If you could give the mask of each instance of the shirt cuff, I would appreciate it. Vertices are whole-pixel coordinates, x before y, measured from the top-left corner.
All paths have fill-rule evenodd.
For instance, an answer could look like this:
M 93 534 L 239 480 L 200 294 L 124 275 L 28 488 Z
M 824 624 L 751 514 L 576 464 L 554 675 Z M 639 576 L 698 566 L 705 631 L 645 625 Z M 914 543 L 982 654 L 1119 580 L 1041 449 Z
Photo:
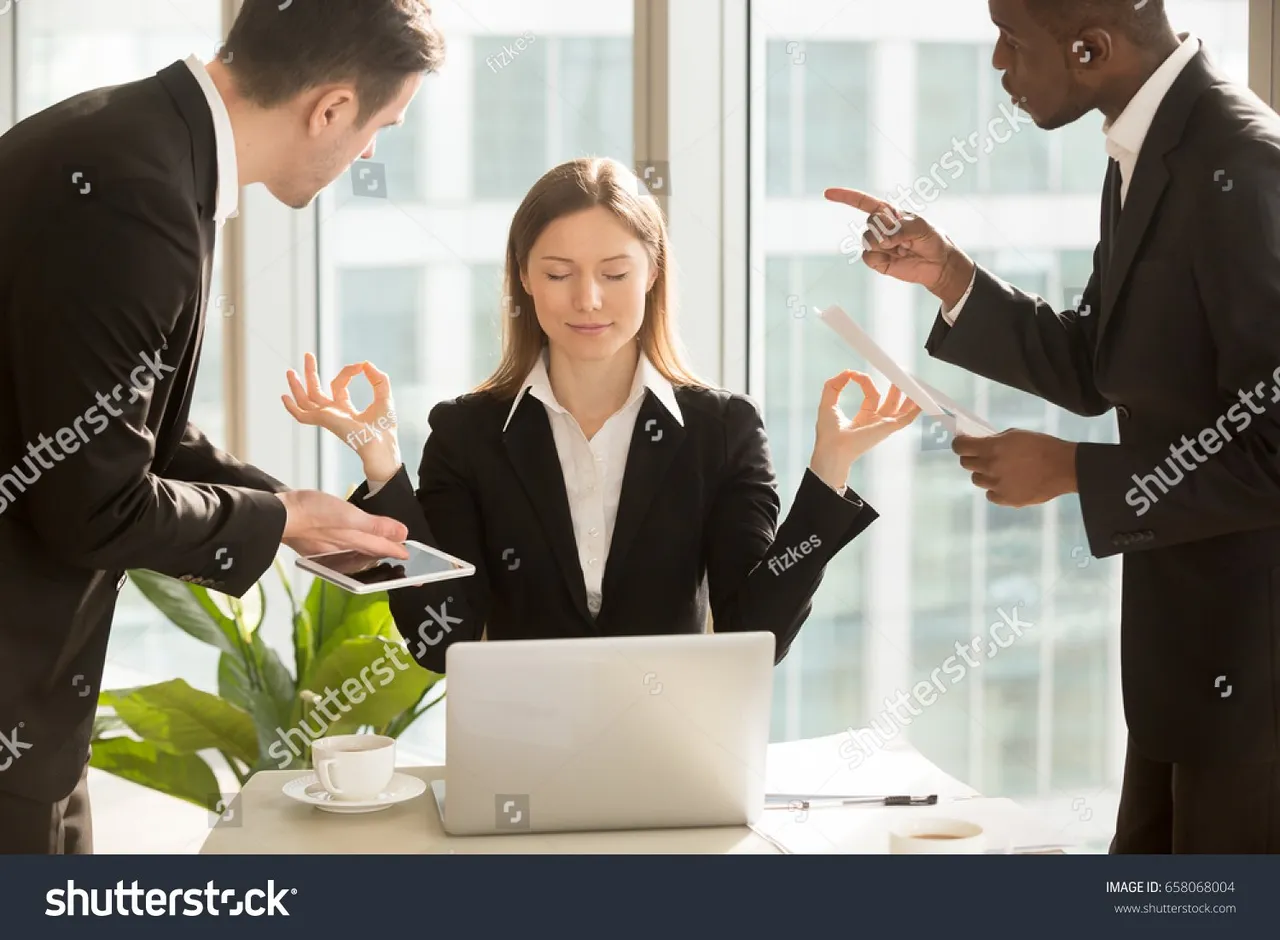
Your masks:
M 366 480 L 367 486 L 367 492 L 362 499 L 368 499 L 374 496 L 391 481 L 390 480 L 378 482 Z
M 956 320 L 962 309 L 969 298 L 972 292 L 976 282 L 976 270 L 967 289 L 955 306 L 951 310 L 941 309 L 941 316 L 950 326 L 954 326 Z

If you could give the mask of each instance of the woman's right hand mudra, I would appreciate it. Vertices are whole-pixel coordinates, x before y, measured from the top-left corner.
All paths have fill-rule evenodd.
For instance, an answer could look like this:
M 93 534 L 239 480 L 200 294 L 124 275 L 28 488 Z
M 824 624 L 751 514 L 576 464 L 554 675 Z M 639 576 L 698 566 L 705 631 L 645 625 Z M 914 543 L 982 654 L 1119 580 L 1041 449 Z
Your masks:
M 308 352 L 304 360 L 305 386 L 293 369 L 288 370 L 287 377 L 293 396 L 282 395 L 282 402 L 291 415 L 302 424 L 325 428 L 354 449 L 361 458 L 366 478 L 371 482 L 384 482 L 396 475 L 401 463 L 396 432 L 397 421 L 389 377 L 367 361 L 345 366 L 332 381 L 328 396 L 324 392 L 319 381 L 316 358 Z M 348 387 L 351 380 L 362 373 L 369 381 L 374 397 L 372 404 L 362 411 L 356 411 L 350 399 Z

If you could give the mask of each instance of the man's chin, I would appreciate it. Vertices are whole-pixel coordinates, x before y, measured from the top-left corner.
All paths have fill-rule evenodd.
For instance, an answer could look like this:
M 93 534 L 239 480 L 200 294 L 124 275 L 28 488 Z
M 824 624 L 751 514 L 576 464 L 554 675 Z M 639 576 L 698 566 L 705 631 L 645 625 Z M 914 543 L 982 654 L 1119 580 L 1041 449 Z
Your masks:
M 314 193 L 309 196 L 298 196 L 296 195 L 289 199 L 282 199 L 282 203 L 295 210 L 300 210 L 309 207 L 316 199 L 318 193 Z
M 1073 124 L 1089 113 L 1089 108 L 1082 111 L 1075 110 L 1063 111 L 1047 116 L 1032 111 L 1023 104 L 1023 109 L 1031 118 L 1039 129 L 1047 131 L 1054 131 Z
M 268 187 L 273 197 L 282 204 L 294 210 L 304 209 L 311 205 L 318 193 L 307 195 L 295 191 L 281 192 L 273 188 Z

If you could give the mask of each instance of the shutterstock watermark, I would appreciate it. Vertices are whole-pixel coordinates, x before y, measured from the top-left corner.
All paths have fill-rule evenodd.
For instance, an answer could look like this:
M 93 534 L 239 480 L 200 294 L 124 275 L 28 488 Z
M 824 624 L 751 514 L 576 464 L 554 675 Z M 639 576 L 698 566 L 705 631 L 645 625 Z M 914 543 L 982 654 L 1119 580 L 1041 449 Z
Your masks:
M 378 658 L 361 670 L 358 679 L 353 676 L 343 680 L 340 691 L 326 687 L 323 695 L 315 695 L 315 705 L 308 718 L 299 719 L 299 726 L 286 729 L 277 728 L 277 740 L 268 747 L 268 754 L 278 761 L 277 769 L 285 769 L 293 758 L 299 758 L 312 741 L 325 736 L 331 724 L 337 721 L 355 705 L 360 703 L 393 681 L 398 671 L 408 669 L 410 664 L 399 660 L 396 656 L 407 651 L 402 647 L 388 642 L 383 646 L 386 656 Z M 336 706 L 339 714 L 331 714 L 325 705 Z M 380 680 L 375 688 L 369 673 L 378 676 Z M 396 672 L 387 665 L 387 660 L 394 664 Z M 298 747 L 292 742 L 295 736 L 299 742 Z M 316 727 L 314 731 L 311 726 L 312 722 Z
M 25 726 L 25 722 L 19 722 L 7 735 L 0 730 L 0 772 L 7 770 L 17 760 L 23 756 L 25 751 L 29 750 L 33 745 L 21 740 L 20 731 Z
M 113 886 L 80 888 L 73 879 L 68 879 L 65 886 L 46 891 L 45 917 L 109 916 L 160 917 L 218 915 L 260 917 L 291 916 L 283 901 L 298 894 L 296 886 L 277 889 L 274 880 L 268 880 L 265 888 L 251 888 L 239 896 L 240 888 L 219 889 L 212 879 L 202 888 L 144 888 L 134 879 L 127 888 L 123 879 Z
M 44 471 L 50 470 L 90 441 L 90 432 L 94 437 L 111 426 L 108 416 L 119 417 L 124 413 L 112 403 L 119 402 L 126 387 L 123 383 L 116 385 L 109 396 L 100 392 L 94 393 L 97 403 L 75 418 L 71 425 L 58 428 L 52 438 L 40 432 L 37 443 L 27 443 L 28 456 L 0 476 L 0 514 L 18 499 L 14 493 L 23 494 L 40 479 Z M 142 363 L 129 373 L 130 396 L 127 403 L 135 403 L 141 394 L 151 391 L 156 381 L 164 379 L 167 373 L 175 372 L 176 368 L 161 361 L 160 350 L 155 350 L 154 354 L 140 353 Z M 24 463 L 28 473 L 22 473 Z M 88 432 L 83 425 L 89 425 Z
M 998 105 L 1001 113 L 988 122 L 985 135 L 980 131 L 972 132 L 965 141 L 953 136 L 952 145 L 930 168 L 928 173 L 920 175 L 910 186 L 900 183 L 895 197 L 886 200 L 900 213 L 904 205 L 915 215 L 924 215 L 924 206 L 931 204 L 971 167 L 979 162 L 978 153 L 990 155 L 997 145 L 1007 143 L 1025 126 L 1034 124 L 1034 119 L 1020 108 L 1011 108 L 1009 101 Z M 849 265 L 859 261 L 863 252 L 872 248 L 866 243 L 864 235 L 856 223 L 850 222 L 850 229 L 853 233 L 840 243 L 840 252 L 847 256 Z M 899 232 L 902 222 L 875 215 L 867 219 L 866 228 L 880 241 Z M 941 170 L 948 170 L 950 180 L 943 179 Z M 916 203 L 916 196 L 925 202 L 923 206 Z M 997 132 L 1004 123 L 1008 129 Z
M 893 699 L 885 698 L 885 708 L 867 727 L 846 729 L 850 739 L 842 742 L 839 749 L 840 756 L 850 760 L 849 769 L 855 769 L 894 738 L 929 706 L 952 687 L 963 681 L 969 670 L 982 664 L 983 658 L 977 651 L 986 645 L 985 659 L 991 660 L 1022 637 L 1023 630 L 1035 625 L 1019 618 L 1020 602 L 1013 605 L 1012 613 L 996 608 L 1000 619 L 993 622 L 986 633 L 975 636 L 965 643 L 955 642 L 956 654 L 949 657 L 931 671 L 929 681 L 921 680 L 913 686 L 911 694 L 899 689 Z M 898 709 L 906 707 L 910 717 L 899 714 Z M 940 674 L 944 674 L 951 680 L 949 685 L 943 682 Z M 913 701 L 923 708 L 914 708 Z
M 428 618 L 420 623 L 417 633 L 419 642 L 414 654 L 417 659 L 425 655 L 428 646 L 433 647 L 437 645 L 451 632 L 453 627 L 462 624 L 462 618 L 449 615 L 448 604 L 454 601 L 451 596 L 440 604 L 438 611 L 429 605 L 423 608 Z M 513 569 L 519 566 L 518 558 L 513 566 L 509 566 Z
M 1159 499 L 1153 489 L 1158 488 L 1160 497 L 1165 495 L 1185 478 L 1183 470 L 1189 474 L 1208 461 L 1211 455 L 1218 453 L 1225 443 L 1230 443 L 1234 438 L 1225 426 L 1228 420 L 1235 424 L 1235 433 L 1240 434 L 1247 430 L 1256 415 L 1265 415 L 1266 409 L 1255 402 L 1253 398 L 1264 399 L 1270 390 L 1269 405 L 1280 401 L 1280 366 L 1272 373 L 1272 383 L 1269 390 L 1265 381 L 1258 383 L 1252 390 L 1236 392 L 1239 400 L 1218 418 L 1214 425 L 1201 430 L 1193 441 L 1183 434 L 1180 442 L 1169 446 L 1170 456 L 1161 464 L 1157 464 L 1150 473 L 1132 476 L 1135 486 L 1128 490 L 1125 497 L 1126 503 L 1133 507 L 1139 517 L 1149 511 Z M 1197 442 L 1207 453 L 1202 454 L 1196 450 Z M 1169 475 L 1165 476 L 1164 467 L 1168 467 Z M 1194 462 L 1185 459 L 1189 453 Z

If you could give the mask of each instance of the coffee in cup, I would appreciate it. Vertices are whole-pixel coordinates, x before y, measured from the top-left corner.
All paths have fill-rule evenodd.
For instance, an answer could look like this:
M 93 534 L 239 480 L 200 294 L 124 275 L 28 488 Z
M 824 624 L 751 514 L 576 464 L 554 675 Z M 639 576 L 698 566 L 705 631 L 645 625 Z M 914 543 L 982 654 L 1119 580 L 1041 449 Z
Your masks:
M 334 799 L 342 801 L 364 801 L 376 798 L 392 780 L 395 772 L 395 739 L 386 736 L 369 734 L 332 735 L 312 742 L 312 762 L 321 785 Z
M 981 854 L 985 848 L 985 839 L 982 827 L 968 821 L 933 817 L 904 820 L 891 827 L 889 837 L 891 854 Z

